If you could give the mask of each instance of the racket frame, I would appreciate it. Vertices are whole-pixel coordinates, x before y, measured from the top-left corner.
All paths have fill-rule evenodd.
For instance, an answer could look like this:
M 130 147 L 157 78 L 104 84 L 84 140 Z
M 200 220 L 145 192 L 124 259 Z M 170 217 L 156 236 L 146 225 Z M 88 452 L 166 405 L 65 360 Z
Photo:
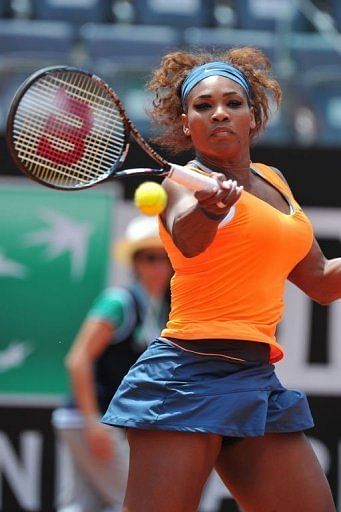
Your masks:
M 27 78 L 20 86 L 13 97 L 9 110 L 7 119 L 6 134 L 7 145 L 11 156 L 13 160 L 20 170 L 31 179 L 50 188 L 66 191 L 74 191 L 81 190 L 92 187 L 109 178 L 115 175 L 115 171 L 122 167 L 130 148 L 130 133 L 133 133 L 136 139 L 139 144 L 147 144 L 128 118 L 124 108 L 118 96 L 113 90 L 105 81 L 95 74 L 81 68 L 72 66 L 49 66 L 36 71 Z M 81 73 L 87 76 L 94 81 L 111 96 L 118 110 L 123 124 L 124 130 L 123 148 L 115 164 L 100 178 L 79 187 L 70 187 L 60 186 L 43 180 L 28 171 L 18 155 L 15 146 L 13 130 L 16 114 L 22 99 L 29 88 L 38 80 L 53 72 L 69 72 Z M 151 152 L 155 150 L 150 147 Z

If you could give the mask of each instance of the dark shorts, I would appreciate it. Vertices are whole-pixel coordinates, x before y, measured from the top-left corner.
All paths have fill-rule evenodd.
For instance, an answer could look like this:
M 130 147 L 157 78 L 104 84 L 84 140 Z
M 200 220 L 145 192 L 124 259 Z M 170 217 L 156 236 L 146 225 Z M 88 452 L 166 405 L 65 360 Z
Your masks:
M 234 437 L 259 436 L 265 433 L 293 432 L 305 430 L 314 426 L 306 396 L 302 391 L 289 390 L 282 386 L 276 375 L 274 366 L 263 361 L 250 361 L 242 363 L 231 362 L 214 355 L 200 355 L 188 352 L 157 339 L 147 349 L 132 367 L 114 396 L 102 420 L 103 423 L 121 427 L 133 427 L 143 429 L 153 429 L 211 433 Z

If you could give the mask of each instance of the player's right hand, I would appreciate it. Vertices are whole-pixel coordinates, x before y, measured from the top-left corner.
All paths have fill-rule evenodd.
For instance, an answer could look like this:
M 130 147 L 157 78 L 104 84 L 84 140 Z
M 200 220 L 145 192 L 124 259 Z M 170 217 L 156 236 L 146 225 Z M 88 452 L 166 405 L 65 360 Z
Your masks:
M 222 214 L 226 211 L 227 212 L 239 199 L 243 191 L 243 187 L 238 185 L 236 181 L 231 179 L 227 180 L 223 174 L 214 173 L 211 177 L 216 178 L 217 187 L 213 190 L 203 190 L 195 192 L 195 196 L 201 207 L 215 214 Z

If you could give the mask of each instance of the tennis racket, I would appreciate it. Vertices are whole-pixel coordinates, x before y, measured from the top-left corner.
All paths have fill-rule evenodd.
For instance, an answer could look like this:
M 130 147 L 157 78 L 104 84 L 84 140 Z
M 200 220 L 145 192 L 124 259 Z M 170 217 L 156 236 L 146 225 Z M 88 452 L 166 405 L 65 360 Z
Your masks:
M 7 126 L 7 142 L 13 159 L 20 170 L 35 181 L 52 188 L 66 190 L 78 190 L 93 186 L 111 177 L 120 177 L 136 175 L 148 176 L 152 175 L 168 177 L 194 191 L 215 187 L 215 181 L 206 173 L 196 172 L 168 162 L 162 157 L 146 142 L 128 117 L 120 100 L 114 91 L 98 76 L 77 68 L 59 66 L 46 68 L 36 72 L 25 81 L 16 93 L 9 110 Z M 120 170 L 128 153 L 130 134 L 134 137 L 139 145 L 161 168 L 159 169 L 143 168 Z

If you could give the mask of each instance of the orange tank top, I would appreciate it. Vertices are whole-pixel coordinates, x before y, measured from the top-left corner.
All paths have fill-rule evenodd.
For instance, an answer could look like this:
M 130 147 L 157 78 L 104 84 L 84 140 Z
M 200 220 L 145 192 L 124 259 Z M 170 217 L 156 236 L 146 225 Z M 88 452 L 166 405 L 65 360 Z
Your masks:
M 252 164 L 253 169 L 284 195 L 291 207 L 290 215 L 283 213 L 264 201 L 245 191 L 237 203 L 220 223 L 215 239 L 205 251 L 192 258 L 187 258 L 178 250 L 164 226 L 160 221 L 160 235 L 175 271 L 171 283 L 171 312 L 166 326 L 162 331 L 161 336 L 186 340 L 209 339 L 233 339 L 270 343 L 270 363 L 278 362 L 284 355 L 283 349 L 276 341 L 276 328 L 283 315 L 285 281 L 291 271 L 310 249 L 313 241 L 313 232 L 311 224 L 294 198 L 288 186 L 273 169 L 263 164 Z

